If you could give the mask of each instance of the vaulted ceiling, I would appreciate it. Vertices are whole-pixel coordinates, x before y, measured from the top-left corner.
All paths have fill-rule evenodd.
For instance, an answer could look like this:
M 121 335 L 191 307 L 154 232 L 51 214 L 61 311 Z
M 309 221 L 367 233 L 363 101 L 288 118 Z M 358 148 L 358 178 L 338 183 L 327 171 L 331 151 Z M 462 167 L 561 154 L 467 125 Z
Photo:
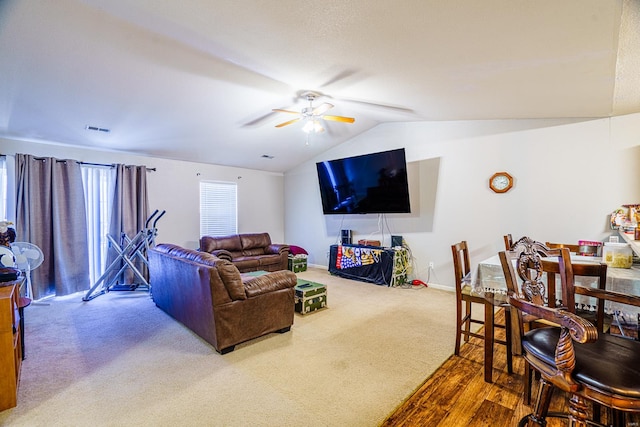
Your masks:
M 640 111 L 640 0 L 402 0 L 320 0 L 164 0 L 1 0 L 0 5 L 0 137 L 64 144 L 279 172 L 284 171 L 383 122 L 541 118 L 600 118 Z M 274 126 L 297 116 L 271 112 L 275 108 L 299 111 L 308 105 L 305 91 L 316 91 L 322 95 L 313 106 L 326 102 L 335 106 L 326 113 L 356 118 L 354 124 L 326 121 L 324 133 L 306 136 L 300 122 L 280 128 Z M 111 130 L 88 130 L 86 126 Z

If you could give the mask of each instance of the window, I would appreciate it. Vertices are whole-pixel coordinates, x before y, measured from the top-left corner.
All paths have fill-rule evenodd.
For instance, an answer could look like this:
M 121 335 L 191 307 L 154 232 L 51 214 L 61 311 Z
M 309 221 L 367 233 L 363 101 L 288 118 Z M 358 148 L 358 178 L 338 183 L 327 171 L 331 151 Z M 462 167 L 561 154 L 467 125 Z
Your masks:
M 205 181 L 200 181 L 200 236 L 220 236 L 237 234 L 237 187 L 236 183 Z
M 115 178 L 114 169 L 110 167 L 87 165 L 81 165 L 82 177 L 85 196 L 85 202 L 87 222 L 87 231 L 90 277 L 91 283 L 95 284 L 106 269 L 106 260 L 108 248 L 108 241 L 107 236 L 109 229 L 110 216 Z

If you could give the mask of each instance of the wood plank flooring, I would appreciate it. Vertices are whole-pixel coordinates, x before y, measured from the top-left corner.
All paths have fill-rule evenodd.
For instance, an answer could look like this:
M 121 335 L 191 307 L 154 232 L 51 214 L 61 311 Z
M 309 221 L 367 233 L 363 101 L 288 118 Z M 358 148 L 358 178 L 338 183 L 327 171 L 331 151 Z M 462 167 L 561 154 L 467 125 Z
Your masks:
M 508 375 L 506 369 L 506 353 L 504 345 L 495 345 L 494 356 L 493 384 L 484 383 L 483 370 L 483 341 L 472 337 L 469 342 L 462 346 L 460 356 L 451 356 L 416 392 L 382 423 L 380 427 L 428 426 L 432 427 L 483 426 L 516 426 L 522 417 L 532 412 L 532 407 L 523 404 L 523 385 L 524 363 L 522 357 L 514 357 L 514 374 Z M 549 411 L 567 412 L 566 395 L 559 391 L 555 391 Z M 546 426 L 551 427 L 568 425 L 566 420 L 549 418 Z M 532 392 L 532 401 L 535 401 L 537 383 Z M 496 331 L 499 337 L 501 331 Z

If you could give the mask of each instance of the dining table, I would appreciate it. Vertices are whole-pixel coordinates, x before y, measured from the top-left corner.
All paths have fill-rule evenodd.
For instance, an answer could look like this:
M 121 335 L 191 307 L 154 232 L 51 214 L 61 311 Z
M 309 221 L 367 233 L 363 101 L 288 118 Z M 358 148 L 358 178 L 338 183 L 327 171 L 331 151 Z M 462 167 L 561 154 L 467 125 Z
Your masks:
M 477 268 L 473 270 L 469 281 L 475 294 L 480 295 L 488 295 L 492 300 L 507 301 L 507 288 L 503 269 L 498 255 L 496 254 L 478 263 Z M 629 268 L 616 268 L 610 266 L 607 270 L 606 289 L 630 295 L 640 295 L 640 264 L 634 264 Z M 626 305 L 610 301 L 605 301 L 605 314 L 612 316 L 612 323 L 617 323 L 622 333 L 624 328 L 621 326 L 632 325 L 637 328 L 640 318 L 640 307 Z M 575 301 L 579 308 L 593 311 L 596 309 L 595 302 L 592 298 L 581 295 L 575 295 Z M 572 263 L 594 263 L 601 262 L 603 258 L 571 254 Z M 575 276 L 574 280 L 577 285 L 588 287 L 597 287 L 597 278 L 591 277 Z M 560 287 L 560 280 L 556 280 L 556 295 L 562 295 Z M 556 303 L 561 304 L 561 300 Z

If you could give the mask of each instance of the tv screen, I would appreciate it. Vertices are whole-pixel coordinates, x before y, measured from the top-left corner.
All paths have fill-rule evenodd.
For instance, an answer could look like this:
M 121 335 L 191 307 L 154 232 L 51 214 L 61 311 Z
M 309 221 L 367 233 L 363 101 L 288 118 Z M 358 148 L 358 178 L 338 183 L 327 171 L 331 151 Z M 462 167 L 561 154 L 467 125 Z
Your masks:
M 379 213 L 410 213 L 410 207 L 405 152 L 403 148 L 387 151 L 321 162 L 316 164 L 324 214 L 356 214 Z

